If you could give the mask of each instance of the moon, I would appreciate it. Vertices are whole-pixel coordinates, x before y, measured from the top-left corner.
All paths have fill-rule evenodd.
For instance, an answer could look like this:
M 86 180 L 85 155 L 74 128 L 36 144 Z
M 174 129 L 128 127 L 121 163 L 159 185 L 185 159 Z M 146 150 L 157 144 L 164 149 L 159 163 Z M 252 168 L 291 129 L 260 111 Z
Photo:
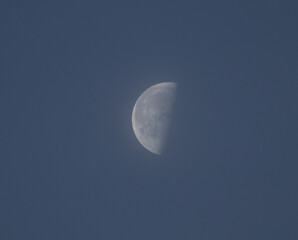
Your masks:
M 135 134 L 139 142 L 148 150 L 157 155 L 161 155 L 166 141 L 167 135 L 171 120 L 171 115 L 176 98 L 176 88 L 177 84 L 173 82 L 165 82 L 154 85 L 143 92 L 137 100 L 134 106 L 132 114 L 132 126 Z

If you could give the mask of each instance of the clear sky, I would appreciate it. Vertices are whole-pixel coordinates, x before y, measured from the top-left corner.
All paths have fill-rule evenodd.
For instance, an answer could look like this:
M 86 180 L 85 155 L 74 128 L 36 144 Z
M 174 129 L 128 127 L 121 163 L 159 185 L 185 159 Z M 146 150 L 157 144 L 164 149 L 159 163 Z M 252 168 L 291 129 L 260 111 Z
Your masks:
M 0 111 L 0 240 L 99 240 L 260 240 L 298 240 L 298 107 L 298 1 L 251 0 L 211 1 L 144 0 L 30 1 L 2 0 L 0 4 Z M 163 155 L 157 156 L 144 149 L 134 135 L 131 124 L 131 116 L 134 103 L 143 91 L 154 84 L 167 81 L 178 83 L 178 95 L 171 132 Z

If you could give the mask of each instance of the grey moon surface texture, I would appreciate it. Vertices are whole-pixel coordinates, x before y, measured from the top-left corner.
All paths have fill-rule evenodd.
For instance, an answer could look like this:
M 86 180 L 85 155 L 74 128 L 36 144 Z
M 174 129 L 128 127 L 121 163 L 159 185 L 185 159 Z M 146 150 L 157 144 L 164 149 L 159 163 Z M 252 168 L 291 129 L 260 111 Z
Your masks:
M 132 118 L 132 126 L 135 134 L 139 142 L 148 150 L 158 155 L 161 155 L 166 141 L 167 135 L 171 120 L 171 115 L 176 98 L 176 90 L 177 84 L 173 82 L 165 82 L 154 85 L 143 92 L 136 102 L 133 109 Z

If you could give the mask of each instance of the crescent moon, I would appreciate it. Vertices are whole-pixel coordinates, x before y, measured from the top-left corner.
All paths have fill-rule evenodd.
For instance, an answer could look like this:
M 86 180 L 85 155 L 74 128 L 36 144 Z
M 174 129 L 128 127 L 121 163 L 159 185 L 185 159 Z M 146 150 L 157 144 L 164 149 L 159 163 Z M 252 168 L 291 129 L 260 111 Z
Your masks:
M 177 84 L 173 82 L 165 82 L 154 85 L 143 92 L 137 100 L 134 106 L 132 114 L 132 126 L 135 134 L 139 142 L 148 150 L 158 155 L 161 155 L 163 148 L 165 144 L 170 123 L 172 110 L 176 99 L 176 88 Z

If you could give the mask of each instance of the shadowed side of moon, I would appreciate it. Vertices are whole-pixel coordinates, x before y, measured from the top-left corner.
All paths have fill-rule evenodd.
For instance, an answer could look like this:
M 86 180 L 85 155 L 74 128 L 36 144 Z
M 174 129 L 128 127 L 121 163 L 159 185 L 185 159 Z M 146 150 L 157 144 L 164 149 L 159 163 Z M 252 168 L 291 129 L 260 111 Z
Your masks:
M 171 114 L 174 104 L 176 97 L 176 83 L 170 82 L 163 82 L 155 85 L 147 89 L 137 100 L 133 109 L 132 118 L 132 124 L 134 132 L 136 136 L 139 141 L 145 148 L 154 153 L 160 155 L 164 147 L 166 140 L 171 118 Z

